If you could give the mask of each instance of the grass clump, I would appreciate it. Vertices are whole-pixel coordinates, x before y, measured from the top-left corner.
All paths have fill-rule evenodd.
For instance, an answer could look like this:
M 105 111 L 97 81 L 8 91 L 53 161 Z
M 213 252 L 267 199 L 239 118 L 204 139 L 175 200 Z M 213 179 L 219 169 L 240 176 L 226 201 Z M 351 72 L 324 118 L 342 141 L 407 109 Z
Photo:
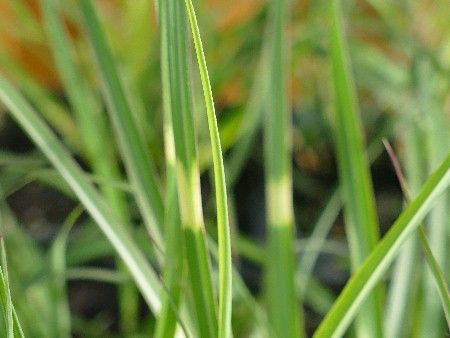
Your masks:
M 41 0 L 0 2 L 0 13 L 9 18 L 0 27 L 0 101 L 0 133 L 7 133 L 2 124 L 21 127 L 13 133 L 32 142 L 20 144 L 0 136 L 0 236 L 1 256 L 0 279 L 1 337 L 125 336 L 186 337 L 374 337 L 441 337 L 448 331 L 448 252 L 450 163 L 448 130 L 449 66 L 447 58 L 450 34 L 437 0 L 424 14 L 423 7 L 404 0 L 392 5 L 371 1 L 360 7 L 340 0 L 297 3 L 284 0 L 268 2 L 196 2 L 184 0 L 118 2 Z M 24 216 L 48 209 L 33 206 L 41 200 L 58 216 L 56 222 L 46 216 L 33 221 Z M 410 31 L 403 23 L 421 19 L 421 27 L 431 26 L 440 33 L 427 37 L 427 30 Z M 388 157 L 383 149 L 383 137 L 395 143 L 395 150 L 388 145 Z M 48 58 L 45 72 L 36 71 L 43 55 Z M 33 188 L 47 192 L 33 200 Z M 97 290 L 98 297 L 90 296 L 88 284 Z M 28 58 L 17 52 L 26 47 Z

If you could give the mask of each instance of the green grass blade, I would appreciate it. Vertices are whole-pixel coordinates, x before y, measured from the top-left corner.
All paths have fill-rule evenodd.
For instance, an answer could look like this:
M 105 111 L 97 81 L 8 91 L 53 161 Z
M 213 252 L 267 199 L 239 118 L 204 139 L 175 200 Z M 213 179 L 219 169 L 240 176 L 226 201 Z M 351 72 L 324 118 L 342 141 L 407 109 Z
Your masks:
M 164 131 L 165 151 L 167 178 L 167 187 L 165 209 L 165 234 L 166 258 L 164 272 L 164 280 L 168 290 L 168 294 L 164 297 L 162 310 L 160 315 L 156 324 L 155 335 L 156 338 L 169 338 L 174 336 L 176 327 L 176 311 L 179 305 L 181 290 L 181 285 L 180 281 L 183 273 L 183 259 L 182 252 L 178 249 L 183 246 L 183 233 L 179 213 L 176 164 L 176 153 L 172 119 L 172 98 L 170 85 L 169 34 L 167 3 L 165 3 L 158 8 L 161 47 L 161 74 L 163 90 L 164 124 Z
M 341 184 L 341 192 L 344 203 L 344 213 L 347 237 L 349 242 L 352 270 L 356 271 L 375 246 L 378 240 L 378 225 L 373 190 L 370 179 L 370 172 L 364 152 L 364 144 L 354 85 L 352 81 L 349 58 L 343 32 L 340 0 L 333 0 L 331 7 L 332 24 L 331 29 L 331 56 L 335 105 L 335 124 L 336 142 L 339 172 Z M 358 318 L 356 327 L 358 335 L 370 337 L 382 337 L 381 289 L 376 288 L 374 294 L 367 301 Z
M 135 122 L 114 62 L 113 56 L 110 50 L 91 1 L 83 0 L 80 3 L 88 35 L 93 48 L 98 70 L 101 76 L 104 94 L 106 98 L 111 118 L 113 122 L 127 171 L 136 194 L 136 198 L 145 223 L 156 244 L 162 248 L 162 239 L 161 232 L 164 214 L 164 209 L 157 182 L 155 173 L 150 163 Z
M 123 226 L 116 218 L 114 214 L 107 207 L 104 201 L 98 194 L 93 185 L 89 183 L 80 167 L 76 164 L 67 151 L 61 144 L 53 133 L 24 99 L 6 80 L 0 78 L 0 101 L 4 103 L 13 117 L 47 157 L 54 166 L 64 178 L 112 244 L 127 266 L 143 296 L 152 310 L 157 314 L 161 306 L 159 296 L 161 290 L 157 276 L 137 246 Z
M 62 226 L 60 231 L 53 242 L 50 252 L 52 271 L 52 285 L 51 289 L 53 298 L 54 303 L 55 301 L 53 318 L 55 322 L 55 337 L 71 337 L 71 319 L 66 284 L 66 249 L 69 232 L 72 227 L 83 211 L 83 207 L 77 207 L 71 212 Z
M 288 1 L 272 1 L 269 5 L 269 28 L 270 36 L 268 64 L 268 81 L 265 122 L 264 138 L 267 214 L 268 237 L 266 271 L 268 317 L 277 337 L 296 337 L 303 336 L 303 317 L 295 287 L 294 272 L 294 248 L 295 228 L 293 212 L 292 189 L 291 146 L 290 120 L 291 112 L 287 100 L 287 77 L 286 38 L 285 34 L 286 30 L 288 9 Z
M 25 336 L 22 328 L 16 311 L 13 305 L 13 317 L 15 330 L 14 333 L 14 337 L 17 338 L 25 338 Z
M 65 278 L 69 280 L 88 280 L 106 283 L 117 284 L 122 284 L 126 282 L 130 279 L 127 275 L 113 270 L 102 268 L 76 267 L 73 267 L 66 270 Z
M 189 87 L 188 52 L 186 40 L 187 19 L 182 2 L 170 0 L 160 4 L 160 18 L 163 47 L 162 74 L 166 114 L 171 114 L 171 128 L 166 129 L 166 133 L 172 133 L 173 136 L 168 135 L 168 139 L 173 138 L 175 148 L 178 198 L 179 202 L 181 221 L 183 229 L 189 280 L 199 337 L 217 337 L 217 317 L 212 282 L 210 265 L 206 243 L 202 208 L 200 184 L 200 176 L 197 153 L 191 92 Z
M 183 245 L 182 239 L 183 235 L 180 223 L 177 195 L 176 180 L 176 174 L 174 170 L 170 169 L 170 175 L 167 177 L 168 181 L 165 218 L 165 249 L 166 256 L 164 272 L 164 284 L 168 290 L 164 296 L 162 309 L 156 325 L 155 334 L 155 338 L 167 338 L 174 337 L 177 319 L 177 311 L 181 296 L 181 281 L 183 274 L 183 257 L 181 249 Z
M 3 237 L 0 236 L 0 253 L 1 257 L 0 272 L 0 299 L 2 308 L 2 312 L 4 316 L 6 327 L 6 338 L 23 338 L 24 334 L 11 298 L 11 293 L 9 283 L 8 269 L 6 253 L 5 245 Z
M 47 322 L 51 312 L 51 303 L 48 298 L 48 283 L 37 281 L 36 278 L 41 272 L 47 269 L 47 265 L 42 251 L 34 240 L 17 224 L 12 212 L 5 201 L 0 201 L 0 224 L 1 232 L 7 239 L 6 245 L 11 253 L 13 249 L 14 255 L 8 256 L 8 270 L 15 279 L 12 281 L 15 292 L 15 303 L 13 307 L 13 317 L 14 315 L 14 307 L 20 315 L 20 322 L 24 330 L 28 336 L 39 337 L 49 337 L 53 334 Z M 27 299 L 23 297 L 28 289 L 29 284 L 25 281 L 35 280 L 32 293 L 35 297 L 31 308 Z M 14 331 L 16 336 L 21 334 L 21 328 Z M 14 248 L 20 248 L 20 250 L 14 250 Z
M 361 305 L 382 277 L 384 273 L 395 258 L 402 245 L 410 236 L 419 225 L 422 220 L 433 206 L 436 200 L 450 185 L 450 153 L 440 166 L 429 178 L 425 183 L 417 196 L 407 207 L 402 213 L 384 237 L 377 245 L 369 256 L 349 281 L 330 311 L 315 333 L 313 337 L 341 337 L 359 309 Z
M 0 293 L 3 312 L 4 317 L 6 326 L 6 338 L 14 338 L 14 330 L 13 307 L 11 296 L 7 267 L 6 256 L 6 252 L 3 237 L 0 237 L 1 260 L 0 273 Z
M 314 250 L 316 247 L 321 248 L 325 242 L 329 232 L 342 207 L 342 201 L 338 190 L 334 189 L 325 206 L 319 218 L 315 224 L 313 232 L 309 237 L 304 247 L 305 253 L 301 258 L 298 267 L 296 275 L 296 283 L 299 291 L 303 294 L 308 293 L 307 285 L 315 264 L 320 253 L 320 250 Z
M 445 275 L 442 270 L 437 260 L 434 255 L 424 229 L 423 226 L 420 226 L 418 232 L 419 230 L 419 237 L 422 247 L 422 249 L 426 258 L 428 265 L 437 287 L 445 316 L 447 324 L 447 329 L 450 330 L 450 292 L 447 284 L 445 279 Z
M 213 161 L 217 216 L 219 255 L 219 305 L 218 334 L 219 338 L 227 338 L 231 336 L 232 276 L 231 247 L 230 230 L 228 217 L 227 196 L 223 159 L 220 142 L 220 138 L 218 130 L 212 93 L 202 42 L 193 4 L 191 0 L 186 0 L 185 2 L 194 42 L 203 91 L 206 108 Z
M 228 212 L 225 173 L 219 133 L 214 108 L 211 89 L 208 76 L 205 59 L 203 53 L 198 27 L 196 27 L 196 30 L 192 29 L 195 34 L 194 38 L 197 54 L 197 59 L 200 71 L 207 112 L 209 131 L 213 160 L 214 182 L 216 202 L 218 237 L 218 256 L 219 278 L 219 300 L 218 337 L 221 338 L 232 336 L 231 329 L 232 296 L 232 270 L 230 229 Z M 195 14 L 193 11 L 192 3 L 190 3 L 192 12 L 189 14 L 191 25 L 191 29 L 196 23 Z
M 266 71 L 269 51 L 269 39 L 266 38 L 261 48 L 258 64 L 256 69 L 250 94 L 244 111 L 238 138 L 229 155 L 225 163 L 227 178 L 227 183 L 229 187 L 233 187 L 250 156 L 254 142 L 261 125 L 265 100 L 261 100 L 261 94 L 267 90 L 268 78 Z M 268 29 L 265 33 L 265 37 L 269 35 Z

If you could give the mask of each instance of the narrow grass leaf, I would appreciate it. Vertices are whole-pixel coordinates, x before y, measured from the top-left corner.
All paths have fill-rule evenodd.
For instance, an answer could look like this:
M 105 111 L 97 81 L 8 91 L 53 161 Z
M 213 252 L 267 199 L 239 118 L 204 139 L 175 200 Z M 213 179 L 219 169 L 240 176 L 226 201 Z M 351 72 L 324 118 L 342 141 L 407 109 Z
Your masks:
M 166 161 L 166 180 L 165 229 L 164 235 L 166 251 L 166 258 L 164 269 L 164 281 L 168 291 L 163 300 L 162 310 L 156 324 L 155 335 L 156 338 L 169 338 L 174 336 L 176 328 L 176 312 L 178 308 L 181 296 L 181 282 L 183 271 L 183 257 L 181 247 L 183 247 L 183 235 L 179 213 L 176 164 L 176 153 L 172 117 L 172 103 L 170 67 L 169 52 L 170 54 L 169 37 L 169 30 L 171 29 L 168 25 L 168 0 L 163 5 L 158 7 L 161 50 L 161 74 L 163 90 L 164 126 L 165 159 Z
M 83 280 L 100 282 L 114 284 L 122 284 L 127 282 L 130 278 L 126 274 L 118 272 L 117 271 L 103 268 L 76 267 L 66 268 L 65 278 L 68 280 Z
M 0 293 L 2 304 L 3 311 L 2 311 L 4 318 L 6 326 L 6 338 L 14 338 L 14 327 L 13 310 L 13 306 L 11 298 L 11 294 L 9 285 L 9 281 L 7 269 L 6 252 L 3 237 L 0 237 L 1 260 L 0 273 Z
M 6 338 L 23 338 L 24 334 L 11 298 L 11 292 L 9 284 L 8 268 L 4 238 L 0 236 L 0 256 L 1 254 L 0 262 L 1 260 L 0 269 L 0 295 L 2 310 L 6 326 Z
M 272 1 L 269 5 L 269 31 L 268 84 L 266 94 L 266 109 L 264 129 L 264 152 L 266 184 L 267 223 L 268 227 L 266 273 L 267 301 L 269 320 L 277 337 L 298 337 L 303 336 L 303 317 L 296 290 L 294 274 L 295 266 L 295 255 L 294 250 L 295 228 L 293 212 L 291 155 L 292 148 L 290 126 L 291 108 L 288 104 L 287 83 L 287 63 L 286 33 L 289 1 Z
M 331 39 L 331 57 L 335 106 L 335 126 L 338 166 L 341 184 L 341 191 L 344 203 L 344 213 L 347 237 L 349 242 L 352 270 L 356 271 L 375 246 L 379 237 L 373 189 L 371 184 L 368 164 L 364 152 L 364 145 L 354 86 L 351 74 L 349 59 L 343 31 L 340 0 L 333 0 L 331 6 L 331 14 L 332 22 L 330 35 Z M 377 288 L 374 293 L 367 301 L 358 318 L 356 329 L 359 335 L 373 338 L 382 336 L 381 295 L 381 289 Z
M 296 275 L 296 283 L 299 291 L 303 294 L 308 293 L 307 285 L 313 269 L 319 255 L 321 251 L 314 248 L 321 248 L 325 242 L 328 234 L 338 215 L 342 206 L 342 201 L 338 190 L 334 189 L 318 219 L 314 226 L 311 236 L 309 236 L 304 248 L 305 254 L 301 256 Z
M 55 322 L 55 329 L 54 333 L 56 337 L 62 338 L 71 336 L 71 320 L 66 283 L 66 249 L 69 232 L 72 227 L 83 211 L 83 207 L 77 207 L 71 212 L 62 226 L 60 231 L 53 242 L 50 250 L 50 254 L 52 271 L 52 285 L 51 289 L 53 297 L 52 298 L 55 304 L 53 318 Z
M 219 338 L 227 338 L 231 336 L 232 276 L 231 246 L 229 221 L 228 216 L 227 197 L 225 177 L 222 153 L 212 93 L 202 42 L 193 4 L 191 0 L 186 0 L 185 2 L 193 38 L 201 80 L 206 108 L 213 161 L 217 217 L 219 256 L 219 305 L 218 334 Z
M 261 97 L 262 93 L 266 92 L 268 83 L 268 76 L 266 71 L 268 62 L 268 58 L 270 50 L 269 37 L 269 29 L 266 29 L 264 42 L 261 47 L 258 64 L 255 73 L 251 90 L 243 115 L 241 126 L 237 140 L 230 152 L 230 154 L 226 160 L 225 165 L 227 176 L 227 183 L 230 188 L 235 185 L 245 165 L 249 158 L 257 133 L 260 129 L 262 122 L 264 105 L 264 101 Z

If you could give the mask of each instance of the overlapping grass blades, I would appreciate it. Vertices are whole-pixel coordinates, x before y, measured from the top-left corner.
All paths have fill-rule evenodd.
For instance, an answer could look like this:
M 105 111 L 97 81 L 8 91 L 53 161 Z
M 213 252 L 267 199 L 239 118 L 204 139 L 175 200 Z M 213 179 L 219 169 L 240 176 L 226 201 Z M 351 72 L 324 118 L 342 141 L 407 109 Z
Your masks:
M 415 199 L 409 204 L 379 243 L 346 285 L 340 296 L 315 333 L 314 337 L 338 337 L 342 336 L 361 305 L 382 277 L 384 273 L 396 256 L 400 249 L 402 244 L 407 240 L 433 206 L 436 199 L 450 186 L 450 153 L 439 167 L 433 173 L 425 183 Z
M 172 6 L 166 1 L 158 6 L 161 52 L 161 76 L 163 92 L 164 126 L 164 136 L 166 155 L 167 185 L 165 213 L 165 230 L 166 254 L 173 259 L 167 260 L 164 272 L 165 282 L 168 289 L 168 293 L 165 297 L 162 311 L 157 323 L 155 337 L 172 337 L 175 332 L 175 312 L 179 304 L 181 287 L 180 282 L 180 274 L 183 275 L 183 256 L 179 254 L 179 250 L 183 247 L 183 232 L 179 215 L 177 173 L 177 159 L 173 127 L 171 81 L 169 54 L 170 49 L 169 42 L 169 20 L 170 16 L 167 10 Z
M 9 284 L 8 270 L 6 253 L 4 241 L 3 237 L 0 237 L 0 253 L 1 257 L 0 259 L 1 263 L 0 270 L 0 297 L 1 307 L 5 328 L 7 338 L 23 338 L 24 334 L 11 298 L 11 292 Z
M 413 308 L 414 290 L 417 290 L 420 279 L 417 277 L 420 267 L 415 263 L 419 256 L 419 245 L 417 236 L 411 236 L 403 246 L 395 264 L 393 269 L 391 283 L 386 303 L 385 328 L 385 334 L 391 337 L 400 337 L 412 329 L 413 315 Z M 424 175 L 421 145 L 423 140 L 419 128 L 415 122 L 416 112 L 410 112 L 411 116 L 405 123 L 405 128 L 400 136 L 408 146 L 404 151 L 405 172 L 412 194 L 417 194 L 424 180 Z
M 228 338 L 231 334 L 231 313 L 232 291 L 232 269 L 231 254 L 230 231 L 228 216 L 227 195 L 222 152 L 215 111 L 210 82 L 200 34 L 195 13 L 194 7 L 191 0 L 185 1 L 195 48 L 206 108 L 213 161 L 217 217 L 219 262 L 219 298 L 218 321 L 218 338 Z
M 114 284 L 120 291 L 135 282 L 153 313 L 137 316 L 137 292 L 121 293 L 120 335 L 152 334 L 158 337 L 231 337 L 232 291 L 234 336 L 298 337 L 303 335 L 302 304 L 326 317 L 315 334 L 316 338 L 343 336 L 355 317 L 358 329 L 350 334 L 358 336 L 438 336 L 442 331 L 442 312 L 431 276 L 423 268 L 413 235 L 420 221 L 435 207 L 427 221 L 431 246 L 426 247 L 429 262 L 434 244 L 439 265 L 448 266 L 445 245 L 449 209 L 444 197 L 439 203 L 438 196 L 450 185 L 450 161 L 449 156 L 421 188 L 426 176 L 436 168 L 449 150 L 446 113 L 442 106 L 448 90 L 446 63 L 416 49 L 409 32 L 397 34 L 403 24 L 395 21 L 411 18 L 399 11 L 400 6 L 368 1 L 380 17 L 369 17 L 387 28 L 381 44 L 408 56 L 400 60 L 363 38 L 351 47 L 359 86 L 368 90 L 368 107 L 377 111 L 369 117 L 379 117 L 395 127 L 407 120 L 407 135 L 400 147 L 405 153 L 407 178 L 417 198 L 406 208 L 383 239 L 378 241 L 375 207 L 369 171 L 371 159 L 366 159 L 361 123 L 341 17 L 340 0 L 332 0 L 331 54 L 335 106 L 337 155 L 341 178 L 312 229 L 310 237 L 295 241 L 292 196 L 317 185 L 301 181 L 293 188 L 291 182 L 291 161 L 295 160 L 294 174 L 307 179 L 302 162 L 303 128 L 292 136 L 302 144 L 292 152 L 290 112 L 297 110 L 300 124 L 310 104 L 302 89 L 298 107 L 291 108 L 288 99 L 289 40 L 293 37 L 294 62 L 308 65 L 299 72 L 309 71 L 309 56 L 321 65 L 324 50 L 320 32 L 311 21 L 288 23 L 290 0 L 268 1 L 259 13 L 218 42 L 223 50 L 234 45 L 234 33 L 245 36 L 215 69 L 213 85 L 221 89 L 235 60 L 244 64 L 253 61 L 255 41 L 259 46 L 261 22 L 267 17 L 269 29 L 262 38 L 262 50 L 248 104 L 238 100 L 236 106 L 222 105 L 226 114 L 232 109 L 231 119 L 224 115 L 223 150 L 229 151 L 226 183 L 222 154 L 209 77 L 194 8 L 197 2 L 172 0 L 156 1 L 161 42 L 161 78 L 159 82 L 156 31 L 153 26 L 152 0 L 120 2 L 120 18 L 131 27 L 100 25 L 101 19 L 111 14 L 99 2 L 88 0 L 68 2 L 41 0 L 43 17 L 36 18 L 23 1 L 10 1 L 15 14 L 24 21 L 20 35 L 30 35 L 30 41 L 44 41 L 41 19 L 45 25 L 64 91 L 56 93 L 38 82 L 20 61 L 0 52 L 0 63 L 32 104 L 28 104 L 9 82 L 0 78 L 0 100 L 57 170 L 47 168 L 45 158 L 0 152 L 1 171 L 2 199 L 35 179 L 74 199 L 78 198 L 106 235 L 105 239 L 90 219 L 81 222 L 66 249 L 69 225 L 64 225 L 48 251 L 21 228 L 9 226 L 15 222 L 7 206 L 1 201 L 2 227 L 8 248 L 21 248 L 8 257 L 14 298 L 11 303 L 4 250 L 0 272 L 0 294 L 8 337 L 23 337 L 15 310 L 19 311 L 25 333 L 38 337 L 81 335 L 93 335 L 109 324 L 95 319 L 88 323 L 69 313 L 66 280 L 92 280 Z M 225 184 L 241 192 L 241 173 L 248 159 L 260 164 L 259 151 L 250 154 L 263 122 L 264 134 L 268 239 L 265 247 L 236 234 L 236 263 L 241 256 L 267 271 L 265 302 L 252 294 L 244 282 L 247 271 L 232 267 L 229 216 L 237 224 L 232 195 L 228 207 Z M 347 263 L 347 251 L 335 236 L 326 239 L 344 201 L 353 275 L 331 310 L 335 297 L 323 281 L 312 274 L 315 263 L 323 254 L 336 254 Z M 205 128 L 207 120 L 212 149 L 206 142 L 206 127 L 197 141 L 194 125 L 196 110 L 202 103 L 190 87 L 197 79 L 190 74 L 193 69 L 188 23 L 191 29 L 207 113 L 198 125 Z M 382 333 L 380 281 L 402 248 L 402 254 L 389 285 L 389 295 Z M 89 261 L 112 257 L 117 252 L 125 263 L 111 270 L 84 266 Z M 215 194 L 200 193 L 200 173 L 214 167 Z M 446 310 L 450 306 L 445 283 L 437 263 L 431 262 Z M 213 208 L 212 196 L 216 196 L 218 244 L 204 229 L 216 223 L 208 216 Z M 407 58 L 413 54 L 414 98 L 409 97 Z M 86 75 L 100 75 L 104 99 L 98 95 L 95 80 L 89 83 Z M 76 46 L 85 47 L 85 31 L 94 51 L 92 59 Z M 323 20 L 320 2 L 311 2 L 312 15 Z M 71 157 L 77 156 L 93 173 L 84 173 Z M 159 115 L 160 81 L 162 85 L 164 119 Z M 31 289 L 40 296 L 31 306 L 27 296 Z M 77 28 L 76 38 L 67 33 L 73 22 Z M 90 60 L 95 61 L 97 73 L 90 73 Z M 124 163 L 127 179 L 122 179 L 120 164 Z M 161 139 L 160 124 L 164 127 L 164 151 Z M 103 114 L 103 100 L 108 108 L 109 118 Z M 118 140 L 119 154 L 115 154 L 114 137 Z M 338 242 L 338 250 L 329 253 L 328 249 Z M 202 198 L 206 199 L 205 214 L 202 210 Z M 122 269 L 129 268 L 133 281 Z M 79 13 L 86 20 L 77 23 Z M 405 114 L 386 117 L 392 112 Z M 400 135 L 398 129 L 388 137 Z M 295 252 L 301 257 L 296 265 Z M 246 85 L 246 75 L 239 82 Z M 383 128 L 376 124 L 376 134 Z
M 292 149 L 290 127 L 290 108 L 288 104 L 287 86 L 286 29 L 289 1 L 272 1 L 269 6 L 270 47 L 268 83 L 264 132 L 265 170 L 266 179 L 267 227 L 268 227 L 266 272 L 267 306 L 270 320 L 277 337 L 296 337 L 303 336 L 303 320 L 294 283 L 294 250 L 295 226 L 293 216 L 291 155 Z
M 445 316 L 447 320 L 448 328 L 450 328 L 450 293 L 446 282 L 445 275 L 435 256 L 428 240 L 424 226 L 419 224 L 418 234 L 423 253 L 438 290 Z M 386 150 L 389 155 L 401 187 L 404 196 L 407 203 L 411 202 L 411 193 L 404 175 L 403 174 L 400 164 L 391 146 L 387 140 L 383 140 Z
M 105 35 L 101 28 L 94 8 L 90 0 L 81 0 L 80 4 L 85 21 L 85 26 L 93 48 L 97 67 L 102 81 L 102 86 L 108 107 L 108 111 L 112 121 L 130 181 L 132 185 L 140 211 L 148 230 L 157 246 L 162 250 L 162 229 L 164 210 L 162 200 L 156 178 L 156 174 L 150 162 L 129 104 L 111 51 L 107 43 Z
M 335 127 L 337 154 L 342 196 L 344 201 L 344 213 L 347 237 L 349 242 L 352 270 L 356 271 L 375 246 L 378 240 L 378 225 L 373 190 L 371 182 L 369 169 L 364 151 L 364 144 L 354 85 L 352 78 L 348 54 L 343 32 L 340 0 L 333 0 L 331 6 L 331 57 L 335 106 Z M 363 335 L 367 337 L 382 337 L 382 308 L 381 289 L 376 289 L 373 295 L 369 297 L 358 318 L 356 329 L 358 335 Z
M 160 300 L 161 288 L 156 274 L 123 225 L 108 207 L 80 168 L 54 134 L 33 109 L 15 89 L 4 79 L 0 77 L 0 101 L 6 106 L 13 117 L 45 155 L 69 185 L 86 209 L 97 223 L 125 263 L 148 305 L 155 313 L 159 312 L 161 304 Z

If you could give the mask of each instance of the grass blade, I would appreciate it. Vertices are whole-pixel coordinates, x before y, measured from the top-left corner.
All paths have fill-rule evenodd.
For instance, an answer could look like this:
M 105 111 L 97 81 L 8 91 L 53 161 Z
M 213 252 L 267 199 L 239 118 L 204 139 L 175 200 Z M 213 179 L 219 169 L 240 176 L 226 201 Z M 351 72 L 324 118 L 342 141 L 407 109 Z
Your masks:
M 0 236 L 0 253 L 1 257 L 0 272 L 0 299 L 6 326 L 6 338 L 23 338 L 24 334 L 11 298 L 11 292 L 9 284 L 8 268 L 7 261 L 5 245 L 3 237 Z
M 55 303 L 53 317 L 55 321 L 55 337 L 60 337 L 62 338 L 71 336 L 71 323 L 70 312 L 67 294 L 66 281 L 66 249 L 69 232 L 71 228 L 83 211 L 83 208 L 77 207 L 71 212 L 62 226 L 60 231 L 53 242 L 50 253 L 51 257 L 52 273 L 52 285 L 51 290 L 53 294 L 53 299 Z
M 181 290 L 180 276 L 183 274 L 183 257 L 179 249 L 183 244 L 183 234 L 179 212 L 178 197 L 176 160 L 176 153 L 172 117 L 172 107 L 170 81 L 169 36 L 168 32 L 170 28 L 168 24 L 168 1 L 158 7 L 161 48 L 161 74 L 163 90 L 164 130 L 165 152 L 167 179 L 167 186 L 165 210 L 165 236 L 166 256 L 170 258 L 165 260 L 164 277 L 165 285 L 167 285 L 168 293 L 163 300 L 163 305 L 161 313 L 156 325 L 155 334 L 155 338 L 169 338 L 174 336 L 176 328 L 176 315 L 175 311 L 179 305 Z
M 89 183 L 80 167 L 74 161 L 53 133 L 24 99 L 6 80 L 0 77 L 0 101 L 4 103 L 13 117 L 47 157 L 54 166 L 64 178 L 114 247 L 127 266 L 148 305 L 157 314 L 161 306 L 159 296 L 161 290 L 157 276 L 137 246 L 123 226 L 116 218 L 107 207 L 104 201 L 98 194 L 93 185 Z
M 206 107 L 213 160 L 217 216 L 219 256 L 219 305 L 218 334 L 219 338 L 227 338 L 231 336 L 231 316 L 232 294 L 232 269 L 230 231 L 228 215 L 227 198 L 226 186 L 223 159 L 213 99 L 203 47 L 194 8 L 191 0 L 186 0 L 185 2 L 193 37 Z
M 0 237 L 1 260 L 0 273 L 0 295 L 6 327 L 6 338 L 14 338 L 14 330 L 13 307 L 10 290 L 8 274 L 7 269 L 6 254 L 3 237 Z
M 294 248 L 295 228 L 293 212 L 292 189 L 291 146 L 290 119 L 291 112 L 287 102 L 287 79 L 285 37 L 285 33 L 287 21 L 288 1 L 272 1 L 269 6 L 269 20 L 270 44 L 268 80 L 264 137 L 267 216 L 268 235 L 266 271 L 267 287 L 267 302 L 270 321 L 277 337 L 296 337 L 303 336 L 303 320 L 295 287 L 294 274 Z
M 296 275 L 296 284 L 301 294 L 305 294 L 307 291 L 308 282 L 311 276 L 315 264 L 321 251 L 314 248 L 321 248 L 325 242 L 329 232 L 342 207 L 342 201 L 338 190 L 334 188 L 332 193 L 323 209 L 319 218 L 315 224 L 313 232 L 309 237 L 304 247 L 305 254 L 301 256 Z
M 39 110 L 43 111 L 43 115 L 50 125 L 59 132 L 72 150 L 79 150 L 80 135 L 79 134 L 74 121 L 72 117 L 66 109 L 56 101 L 56 99 L 49 89 L 44 88 L 29 74 L 23 69 L 17 61 L 10 57 L 5 53 L 0 53 L 0 63 L 3 69 L 8 69 L 8 71 L 29 99 Z
M 228 187 L 232 188 L 236 183 L 244 167 L 250 156 L 255 139 L 262 123 L 264 104 L 264 100 L 261 99 L 261 94 L 267 91 L 268 78 L 266 71 L 269 51 L 269 39 L 265 38 L 259 53 L 260 54 L 256 71 L 253 80 L 251 91 L 243 114 L 243 118 L 236 143 L 231 150 L 229 155 L 225 163 Z M 264 37 L 270 36 L 267 28 Z
M 352 270 L 356 271 L 375 246 L 378 240 L 378 225 L 373 190 L 370 179 L 370 174 L 364 152 L 364 145 L 354 86 L 352 79 L 342 25 L 340 0 L 333 0 L 331 7 L 332 24 L 331 29 L 331 55 L 335 104 L 336 124 L 335 128 L 339 171 L 341 185 L 341 191 L 344 203 L 344 213 L 347 237 L 349 242 Z M 382 337 L 381 290 L 376 288 L 373 295 L 369 297 L 357 321 L 357 335 L 371 337 Z
M 440 166 L 429 178 L 425 183 L 417 196 L 407 207 L 402 213 L 384 237 L 377 245 L 369 256 L 349 281 L 330 311 L 315 333 L 313 337 L 341 337 L 356 314 L 363 301 L 367 298 L 371 291 L 379 281 L 390 264 L 394 260 L 402 245 L 410 236 L 419 225 L 422 220 L 432 207 L 437 198 L 450 186 L 450 153 Z
M 88 34 L 93 48 L 98 70 L 101 76 L 104 94 L 109 108 L 110 117 L 113 122 L 127 171 L 136 195 L 137 202 L 148 230 L 157 245 L 162 249 L 162 238 L 161 234 L 164 214 L 164 209 L 154 171 L 150 163 L 135 122 L 114 62 L 113 56 L 110 50 L 91 1 L 87 0 L 81 0 L 80 3 Z

